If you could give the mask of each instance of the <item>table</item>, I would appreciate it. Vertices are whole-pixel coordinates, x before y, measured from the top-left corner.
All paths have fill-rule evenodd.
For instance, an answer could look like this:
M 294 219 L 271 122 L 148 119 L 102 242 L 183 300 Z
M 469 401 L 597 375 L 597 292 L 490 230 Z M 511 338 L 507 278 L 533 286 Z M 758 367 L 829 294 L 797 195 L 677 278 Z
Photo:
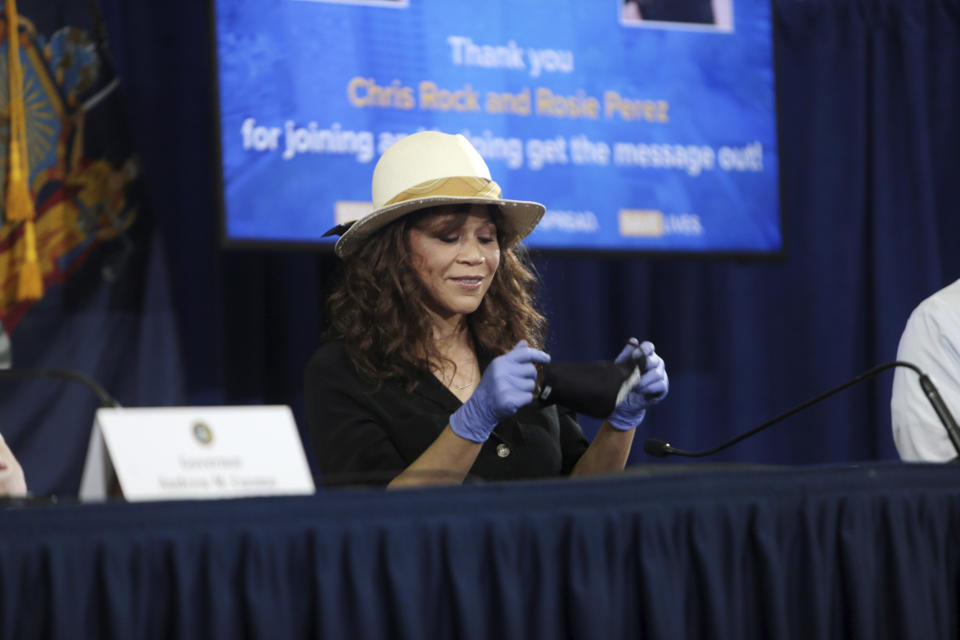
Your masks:
M 29 505 L 8 504 L 0 509 L 0 638 L 507 638 L 958 638 L 960 467 L 885 463 L 862 465 L 729 469 L 667 464 L 646 466 L 607 478 L 492 484 L 394 492 L 369 489 L 320 490 L 316 496 L 191 502 Z

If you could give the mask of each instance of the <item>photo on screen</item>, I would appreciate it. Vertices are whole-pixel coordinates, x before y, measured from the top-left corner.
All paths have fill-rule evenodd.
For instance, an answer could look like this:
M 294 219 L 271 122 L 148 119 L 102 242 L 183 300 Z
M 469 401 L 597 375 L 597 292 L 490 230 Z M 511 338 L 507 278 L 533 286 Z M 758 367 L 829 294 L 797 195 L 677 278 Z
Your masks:
M 620 21 L 626 26 L 650 28 L 694 28 L 727 31 L 733 31 L 733 0 L 619 0 Z
M 409 0 L 292 0 L 290 1 L 304 2 L 327 3 L 370 6 L 379 6 L 393 8 L 406 8 L 409 4 Z

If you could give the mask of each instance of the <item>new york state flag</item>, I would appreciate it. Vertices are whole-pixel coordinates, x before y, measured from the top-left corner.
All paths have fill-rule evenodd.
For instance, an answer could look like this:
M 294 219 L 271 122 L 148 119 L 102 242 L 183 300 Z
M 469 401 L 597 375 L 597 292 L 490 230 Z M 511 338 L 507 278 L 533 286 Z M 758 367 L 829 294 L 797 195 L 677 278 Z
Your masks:
M 129 151 L 118 99 L 118 81 L 104 43 L 93 34 L 76 26 L 33 23 L 29 3 L 4 0 L 0 38 L 0 173 L 4 192 L 0 196 L 0 320 L 9 333 L 47 289 L 63 283 L 98 246 L 111 241 L 126 242 L 125 233 L 136 217 L 134 191 L 139 171 L 135 156 Z

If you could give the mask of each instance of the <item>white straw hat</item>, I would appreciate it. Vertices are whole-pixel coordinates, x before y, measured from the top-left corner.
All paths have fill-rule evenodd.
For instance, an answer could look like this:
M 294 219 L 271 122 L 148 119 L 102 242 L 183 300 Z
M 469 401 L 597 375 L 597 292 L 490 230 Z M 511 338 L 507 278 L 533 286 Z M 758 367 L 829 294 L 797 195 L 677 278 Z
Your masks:
M 342 234 L 335 246 L 336 254 L 342 258 L 356 244 L 403 215 L 425 208 L 448 204 L 474 203 L 497 205 L 503 214 L 502 229 L 507 247 L 516 244 L 531 232 L 544 214 L 545 208 L 541 203 L 502 199 L 500 186 L 491 179 L 489 169 L 481 156 L 464 136 L 447 134 L 435 131 L 424 131 L 401 138 L 385 151 L 375 167 L 372 180 L 372 196 L 374 211 L 354 222 L 336 227 L 323 235 Z

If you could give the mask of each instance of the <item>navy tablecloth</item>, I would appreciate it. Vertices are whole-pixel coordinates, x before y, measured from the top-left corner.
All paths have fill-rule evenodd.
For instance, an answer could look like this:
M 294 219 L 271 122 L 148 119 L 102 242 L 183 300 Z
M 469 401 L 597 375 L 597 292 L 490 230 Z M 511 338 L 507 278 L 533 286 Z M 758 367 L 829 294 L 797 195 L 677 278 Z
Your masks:
M 0 638 L 464 638 L 468 639 L 543 638 L 958 638 L 960 507 L 960 468 L 952 465 L 885 465 L 728 469 L 652 466 L 609 478 L 496 484 L 396 492 L 373 490 L 322 490 L 312 497 L 134 504 L 6 505 L 0 509 Z

